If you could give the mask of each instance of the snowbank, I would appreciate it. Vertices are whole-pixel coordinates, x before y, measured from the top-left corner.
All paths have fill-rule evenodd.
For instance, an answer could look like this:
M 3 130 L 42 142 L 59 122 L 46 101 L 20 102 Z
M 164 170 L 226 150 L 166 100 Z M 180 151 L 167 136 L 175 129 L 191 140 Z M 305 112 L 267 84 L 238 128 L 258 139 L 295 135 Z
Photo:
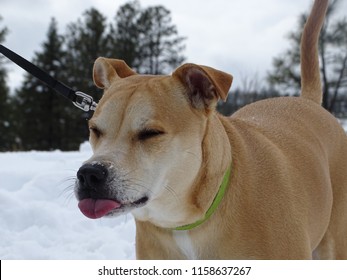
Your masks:
M 135 228 L 134 221 L 131 215 L 110 219 L 89 220 L 81 214 L 77 207 L 77 203 L 73 193 L 73 188 L 75 175 L 82 162 L 89 158 L 91 154 L 91 149 L 88 143 L 84 143 L 81 147 L 79 152 L 36 152 L 0 153 L 0 259 L 135 259 Z

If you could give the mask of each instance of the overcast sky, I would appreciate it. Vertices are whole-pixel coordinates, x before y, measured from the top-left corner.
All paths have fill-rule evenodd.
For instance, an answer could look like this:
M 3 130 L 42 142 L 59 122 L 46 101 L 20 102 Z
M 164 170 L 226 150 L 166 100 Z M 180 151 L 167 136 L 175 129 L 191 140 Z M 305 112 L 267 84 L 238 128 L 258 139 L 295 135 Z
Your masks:
M 272 58 L 283 52 L 288 46 L 287 34 L 292 30 L 296 29 L 300 14 L 309 10 L 313 0 L 172 0 L 140 0 L 142 7 L 157 5 L 163 5 L 171 11 L 173 23 L 177 26 L 179 35 L 187 37 L 185 54 L 188 62 L 207 65 L 231 73 L 234 77 L 234 87 L 243 85 L 241 81 L 248 77 L 257 76 L 260 81 L 264 78 L 267 70 L 271 69 Z M 0 14 L 3 18 L 0 26 L 5 26 L 11 31 L 6 38 L 5 45 L 29 59 L 33 57 L 34 51 L 40 51 L 42 42 L 46 39 L 46 34 L 51 17 L 57 18 L 61 34 L 65 32 L 67 24 L 73 22 L 80 18 L 83 12 L 91 7 L 95 7 L 111 21 L 120 5 L 126 4 L 127 0 L 0 0 Z M 9 83 L 12 89 L 19 85 L 24 73 L 15 66 L 9 64 Z M 347 16 L 347 0 L 342 0 L 340 11 L 341 16 Z

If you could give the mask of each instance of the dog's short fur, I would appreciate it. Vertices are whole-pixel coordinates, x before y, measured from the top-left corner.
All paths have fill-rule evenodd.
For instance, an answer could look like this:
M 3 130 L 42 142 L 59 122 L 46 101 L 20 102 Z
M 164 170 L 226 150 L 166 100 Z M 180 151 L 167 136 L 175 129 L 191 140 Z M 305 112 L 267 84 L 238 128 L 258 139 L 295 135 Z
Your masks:
M 317 42 L 327 5 L 327 0 L 316 0 L 305 28 L 302 40 L 302 97 L 287 97 L 270 99 L 249 105 L 227 118 L 216 113 L 215 106 L 219 98 L 225 100 L 232 80 L 230 75 L 205 66 L 186 64 L 180 67 L 170 76 L 158 76 L 138 75 L 121 60 L 100 58 L 95 62 L 94 79 L 97 86 L 104 88 L 105 92 L 89 125 L 91 132 L 90 139 L 94 154 L 79 170 L 76 191 L 82 212 L 93 218 L 131 212 L 136 219 L 136 251 L 138 259 L 291 259 L 330 258 L 347 259 L 347 137 L 335 118 L 321 107 L 321 87 L 317 49 Z M 219 188 L 225 172 L 230 165 L 232 169 L 227 191 L 213 216 L 196 228 L 185 231 L 178 231 L 173 228 L 195 222 L 203 217 L 210 206 Z

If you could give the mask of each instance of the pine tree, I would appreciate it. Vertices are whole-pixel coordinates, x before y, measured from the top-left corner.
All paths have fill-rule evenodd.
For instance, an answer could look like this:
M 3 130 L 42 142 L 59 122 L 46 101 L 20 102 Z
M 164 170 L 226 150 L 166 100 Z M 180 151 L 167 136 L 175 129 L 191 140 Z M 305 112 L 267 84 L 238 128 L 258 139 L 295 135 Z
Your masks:
M 68 138 L 69 135 L 67 126 L 67 121 L 69 117 L 69 106 L 72 106 L 67 101 L 34 77 L 29 74 L 26 74 L 22 87 L 18 90 L 15 98 L 16 104 L 16 108 L 17 124 L 16 122 L 17 133 L 21 141 L 22 149 L 27 150 L 44 150 L 61 149 L 68 150 L 77 147 L 72 145 Z M 63 37 L 58 34 L 56 19 L 52 19 L 47 34 L 47 38 L 42 47 L 42 51 L 36 53 L 33 62 L 36 65 L 59 80 L 64 80 L 66 78 L 64 74 L 65 66 L 62 59 L 66 54 L 63 50 Z
M 139 58 L 139 54 L 141 50 L 140 45 L 140 31 L 138 26 L 138 22 L 141 15 L 141 9 L 140 5 L 138 1 L 134 1 L 126 4 L 120 7 L 116 14 L 115 21 L 115 26 L 111 26 L 110 36 L 112 45 L 113 45 L 112 49 L 114 53 L 111 53 L 111 56 L 124 60 L 131 67 L 135 70 L 139 69 L 141 62 Z
M 155 6 L 142 9 L 138 1 L 134 1 L 121 6 L 115 18 L 115 25 L 111 34 L 115 48 L 115 56 L 126 61 L 126 63 L 139 73 L 148 74 L 161 74 L 168 73 L 182 63 L 185 58 L 182 53 L 185 47 L 183 43 L 185 38 L 178 35 L 177 28 L 172 22 L 170 11 L 162 6 Z
M 176 26 L 172 24 L 171 15 L 169 10 L 162 6 L 155 6 L 153 7 L 149 7 L 143 11 L 137 25 L 140 27 L 140 49 L 139 58 L 141 61 L 140 69 L 139 71 L 143 73 L 154 74 L 161 74 L 168 73 L 182 63 L 186 59 L 181 53 L 185 47 L 182 42 L 186 39 L 177 35 L 178 34 Z
M 73 85 L 80 90 L 90 94 L 96 93 L 97 89 L 93 83 L 92 72 L 94 61 L 100 56 L 108 56 L 109 52 L 109 35 L 107 31 L 107 26 L 106 19 L 99 11 L 94 8 L 92 8 L 84 13 L 82 20 L 80 19 L 76 22 L 69 25 L 66 37 L 67 52 L 66 61 L 67 70 L 69 74 L 68 80 L 69 84 Z M 100 98 L 100 96 L 96 96 L 95 97 Z

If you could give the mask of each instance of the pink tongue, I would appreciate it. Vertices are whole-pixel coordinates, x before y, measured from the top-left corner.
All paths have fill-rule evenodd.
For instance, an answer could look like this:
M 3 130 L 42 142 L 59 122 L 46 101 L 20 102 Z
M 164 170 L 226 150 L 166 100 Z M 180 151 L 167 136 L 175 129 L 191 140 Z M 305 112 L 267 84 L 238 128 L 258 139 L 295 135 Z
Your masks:
M 87 217 L 91 219 L 95 219 L 100 218 L 104 216 L 114 209 L 120 208 L 121 204 L 117 202 L 112 200 L 102 199 L 82 199 L 78 204 L 78 206 L 81 212 Z

